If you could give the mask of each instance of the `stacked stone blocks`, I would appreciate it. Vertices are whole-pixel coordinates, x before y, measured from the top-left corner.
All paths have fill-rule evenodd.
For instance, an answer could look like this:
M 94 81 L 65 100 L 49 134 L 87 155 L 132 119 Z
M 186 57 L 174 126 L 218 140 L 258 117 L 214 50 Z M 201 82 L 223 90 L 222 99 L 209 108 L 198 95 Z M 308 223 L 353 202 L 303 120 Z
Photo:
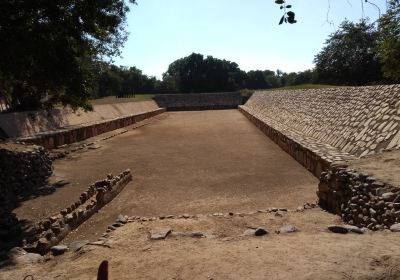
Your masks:
M 375 230 L 388 228 L 392 225 L 400 222 L 400 187 L 396 186 L 378 180 L 361 171 L 346 167 L 348 163 L 358 158 L 400 148 L 400 85 L 377 86 L 283 91 L 256 92 L 244 106 L 240 106 L 239 110 L 277 144 L 320 179 L 318 191 L 319 202 L 322 207 L 340 215 L 347 223 Z

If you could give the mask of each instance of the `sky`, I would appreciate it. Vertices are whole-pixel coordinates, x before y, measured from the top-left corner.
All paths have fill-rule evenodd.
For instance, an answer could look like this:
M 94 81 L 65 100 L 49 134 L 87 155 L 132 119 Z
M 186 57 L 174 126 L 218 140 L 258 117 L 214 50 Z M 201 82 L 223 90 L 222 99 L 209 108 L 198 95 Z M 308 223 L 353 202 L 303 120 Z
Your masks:
M 283 13 L 273 0 L 137 0 L 137 5 L 132 5 L 128 16 L 126 29 L 129 33 L 129 37 L 122 50 L 122 56 L 113 59 L 115 65 L 134 66 L 142 70 L 144 74 L 161 78 L 163 73 L 167 71 L 168 65 L 177 59 L 187 56 L 194 52 L 236 62 L 242 70 L 281 70 L 285 72 L 296 72 L 313 68 L 313 58 L 322 48 L 329 35 L 338 29 L 341 22 L 346 19 L 353 21 L 368 17 L 374 22 L 379 16 L 379 12 L 374 6 L 361 0 L 286 0 L 296 14 L 297 23 L 277 25 Z M 379 6 L 382 14 L 386 9 L 386 0 L 367 0 Z

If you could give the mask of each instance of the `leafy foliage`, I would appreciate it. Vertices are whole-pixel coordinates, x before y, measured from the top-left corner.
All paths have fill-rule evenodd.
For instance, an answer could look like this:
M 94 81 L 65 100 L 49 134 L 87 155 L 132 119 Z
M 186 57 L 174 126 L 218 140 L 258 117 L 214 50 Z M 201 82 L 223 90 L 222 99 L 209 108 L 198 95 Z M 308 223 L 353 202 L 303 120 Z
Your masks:
M 208 92 L 231 91 L 243 88 L 246 77 L 246 73 L 240 69 L 236 63 L 207 56 L 206 58 L 200 54 L 192 53 L 191 55 L 177 60 L 169 65 L 167 72 L 163 76 L 163 80 L 165 81 L 178 92 Z
M 110 64 L 102 62 L 97 67 L 96 87 L 92 94 L 93 98 L 98 98 L 108 96 L 117 96 L 119 97 L 130 96 L 136 93 L 152 93 L 161 92 L 161 82 L 154 77 L 150 77 L 141 73 L 143 72 L 135 67 L 129 67 L 129 68 L 121 66 L 120 67 Z
M 384 77 L 392 81 L 400 82 L 400 1 L 391 1 L 390 6 L 386 14 L 381 17 L 379 21 L 378 28 L 379 34 L 378 51 L 378 55 L 383 65 L 382 70 Z
M 380 65 L 376 51 L 378 34 L 374 26 L 365 20 L 362 20 L 358 23 L 353 23 L 345 20 L 340 26 L 339 30 L 330 35 L 321 52 L 315 56 L 316 71 L 318 74 L 318 79 L 322 82 L 333 84 L 361 85 L 381 80 Z
M 101 58 L 118 55 L 120 48 L 126 39 L 125 25 L 126 15 L 129 9 L 126 3 L 122 0 L 104 0 L 100 1 L 90 0 L 83 1 L 75 0 L 54 1 L 50 0 L 1 0 L 0 8 L 0 94 L 5 97 L 14 109 L 30 109 L 39 107 L 45 102 L 48 106 L 60 102 L 65 105 L 70 105 L 74 108 L 80 107 L 91 109 L 87 101 L 93 89 L 95 61 Z M 136 0 L 130 0 L 131 4 Z

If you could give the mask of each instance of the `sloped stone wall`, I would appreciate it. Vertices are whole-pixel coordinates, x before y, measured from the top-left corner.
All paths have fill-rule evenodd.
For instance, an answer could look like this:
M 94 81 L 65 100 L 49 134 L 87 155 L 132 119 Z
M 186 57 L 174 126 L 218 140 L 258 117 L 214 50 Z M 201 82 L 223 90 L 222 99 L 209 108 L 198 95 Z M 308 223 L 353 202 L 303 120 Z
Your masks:
M 26 137 L 49 131 L 54 131 L 79 126 L 87 126 L 91 124 L 100 123 L 109 120 L 114 120 L 157 110 L 159 108 L 155 102 L 151 100 L 150 101 L 132 102 L 117 103 L 113 104 L 93 105 L 93 111 L 88 111 L 80 110 L 74 111 L 70 108 L 57 107 L 49 110 L 29 111 L 0 114 L 0 127 L 9 138 L 15 138 Z
M 400 148 L 400 85 L 378 86 L 308 90 L 276 91 L 255 93 L 245 105 L 239 107 L 240 111 L 276 143 L 321 180 L 317 192 L 321 206 L 339 215 L 350 224 L 374 230 L 388 228 L 392 225 L 400 222 L 400 187 L 396 186 L 369 176 L 366 172 L 347 167 L 349 162 L 353 162 L 358 158 Z
M 349 154 L 357 156 L 364 156 L 378 153 L 386 149 L 400 149 L 400 85 L 386 85 L 384 86 L 352 87 L 344 88 L 344 87 L 324 89 L 275 91 L 256 92 L 244 106 L 246 110 L 263 121 L 270 126 L 278 130 L 285 130 L 296 133 L 302 137 L 307 137 L 320 143 L 327 144 Z
M 138 122 L 157 115 L 162 114 L 166 110 L 163 108 L 159 108 L 154 110 L 142 113 L 119 117 L 115 119 L 101 121 L 93 123 L 84 124 L 66 128 L 53 131 L 43 132 L 32 136 L 19 138 L 17 139 L 20 141 L 37 144 L 49 149 L 56 148 L 63 145 L 78 142 L 103 133 L 125 127 Z
M 223 93 L 197 93 L 175 94 L 164 94 L 155 96 L 154 100 L 155 100 L 159 107 L 165 108 L 170 111 L 189 110 L 202 110 L 225 109 L 232 109 L 237 107 L 242 104 L 242 97 L 240 92 L 227 92 Z

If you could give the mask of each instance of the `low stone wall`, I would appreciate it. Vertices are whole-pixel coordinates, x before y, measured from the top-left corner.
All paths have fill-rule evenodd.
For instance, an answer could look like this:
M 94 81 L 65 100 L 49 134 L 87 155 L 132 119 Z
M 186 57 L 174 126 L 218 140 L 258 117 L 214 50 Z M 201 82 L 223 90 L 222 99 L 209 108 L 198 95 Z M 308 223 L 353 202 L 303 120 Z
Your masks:
M 20 141 L 37 144 L 49 149 L 56 148 L 63 145 L 78 142 L 103 133 L 125 127 L 143 120 L 160 114 L 166 111 L 166 110 L 162 108 L 143 113 L 120 117 L 113 119 L 71 127 L 54 131 L 39 133 L 33 136 L 21 138 L 17 139 Z
M 0 144 L 0 249 L 4 247 L 6 243 L 14 239 L 20 232 L 20 226 L 18 220 L 12 211 L 18 204 L 20 200 L 36 194 L 41 187 L 46 184 L 48 179 L 52 173 L 52 162 L 47 151 L 41 147 L 12 144 Z
M 321 206 L 341 216 L 345 222 L 360 227 L 366 227 L 371 230 L 386 229 L 390 228 L 393 224 L 400 223 L 400 188 L 394 186 L 376 179 L 363 172 L 347 167 L 347 163 L 334 163 L 328 171 L 321 174 L 318 192 L 319 202 Z
M 237 107 L 242 104 L 242 97 L 240 92 L 228 92 L 224 93 L 197 93 L 175 94 L 166 94 L 158 95 L 154 97 L 155 102 L 157 103 L 159 107 L 165 108 L 170 111 L 199 110 L 227 109 L 237 108 Z
M 49 153 L 43 148 L 39 146 L 28 146 L 9 143 L 7 144 L 0 144 L 0 200 L 2 201 L 1 206 L 4 207 L 4 201 L 8 201 L 12 204 L 12 199 L 5 199 L 4 196 L 25 197 L 34 194 L 34 191 L 46 184 L 47 180 L 52 175 L 52 162 Z
M 96 182 L 80 195 L 79 199 L 69 207 L 62 209 L 59 213 L 44 219 L 37 223 L 25 229 L 23 233 L 23 246 L 26 251 L 44 254 L 48 252 L 51 248 L 60 242 L 72 231 L 96 213 L 122 191 L 125 186 L 133 179 L 129 169 L 116 176 L 108 175 L 106 179 Z

